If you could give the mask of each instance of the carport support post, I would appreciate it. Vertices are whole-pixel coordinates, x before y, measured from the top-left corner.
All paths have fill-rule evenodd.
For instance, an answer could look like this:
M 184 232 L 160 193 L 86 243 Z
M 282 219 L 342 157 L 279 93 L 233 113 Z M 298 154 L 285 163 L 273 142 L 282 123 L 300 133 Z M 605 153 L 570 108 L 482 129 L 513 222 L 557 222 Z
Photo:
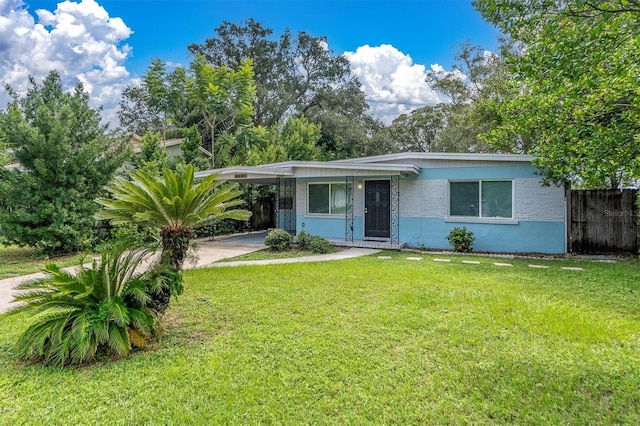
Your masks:
M 280 215 L 280 208 L 279 204 L 280 194 L 281 179 L 279 178 L 280 177 L 276 178 L 276 186 L 275 195 L 274 206 L 275 224 L 276 228 L 281 228 L 282 230 Z
M 293 178 L 276 178 L 276 198 L 274 211 L 276 215 L 276 227 L 285 230 L 294 235 L 296 231 L 295 214 L 295 192 L 296 180 Z
M 345 241 L 353 242 L 354 236 L 353 237 L 354 219 L 354 211 L 353 207 L 354 203 L 354 176 L 346 176 L 346 195 L 345 230 Z
M 391 176 L 391 232 L 391 244 L 399 244 L 399 190 L 400 192 L 399 176 Z
M 253 184 L 249 184 L 249 205 L 252 215 L 248 220 L 248 232 L 250 233 L 252 230 L 252 218 L 254 214 L 253 192 Z

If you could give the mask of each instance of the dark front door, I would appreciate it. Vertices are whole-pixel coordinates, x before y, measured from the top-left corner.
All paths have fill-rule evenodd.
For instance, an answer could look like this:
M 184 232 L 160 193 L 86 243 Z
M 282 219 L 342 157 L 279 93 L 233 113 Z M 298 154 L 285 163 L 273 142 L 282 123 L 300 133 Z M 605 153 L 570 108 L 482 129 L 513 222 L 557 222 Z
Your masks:
M 372 239 L 386 239 L 390 238 L 390 181 L 386 180 L 377 180 L 375 181 L 365 181 L 365 230 L 365 238 Z

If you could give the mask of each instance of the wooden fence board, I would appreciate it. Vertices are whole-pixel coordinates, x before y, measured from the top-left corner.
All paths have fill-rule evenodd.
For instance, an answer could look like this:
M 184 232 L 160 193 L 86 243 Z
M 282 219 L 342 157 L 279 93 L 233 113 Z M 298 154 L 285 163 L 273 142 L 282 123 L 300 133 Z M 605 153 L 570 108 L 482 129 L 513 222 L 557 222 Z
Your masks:
M 573 253 L 602 254 L 627 252 L 636 254 L 638 250 L 638 210 L 636 204 L 637 190 L 573 190 L 568 192 L 567 206 L 568 210 L 568 251 Z

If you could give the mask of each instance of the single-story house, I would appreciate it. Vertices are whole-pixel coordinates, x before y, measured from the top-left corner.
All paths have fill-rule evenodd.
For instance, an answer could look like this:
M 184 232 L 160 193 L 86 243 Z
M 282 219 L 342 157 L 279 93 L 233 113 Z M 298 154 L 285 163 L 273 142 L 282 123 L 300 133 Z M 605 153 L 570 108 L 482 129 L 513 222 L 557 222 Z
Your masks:
M 295 234 L 303 229 L 313 235 L 320 235 L 339 245 L 386 248 L 421 247 L 436 249 L 451 249 L 446 237 L 453 228 L 464 226 L 475 234 L 474 250 L 493 252 L 566 253 L 566 205 L 564 188 L 544 185 L 532 164 L 533 156 L 509 154 L 437 153 L 400 153 L 395 154 L 322 162 L 294 161 L 249 167 L 236 167 L 198 172 L 199 177 L 214 173 L 227 180 L 276 186 L 276 225 Z

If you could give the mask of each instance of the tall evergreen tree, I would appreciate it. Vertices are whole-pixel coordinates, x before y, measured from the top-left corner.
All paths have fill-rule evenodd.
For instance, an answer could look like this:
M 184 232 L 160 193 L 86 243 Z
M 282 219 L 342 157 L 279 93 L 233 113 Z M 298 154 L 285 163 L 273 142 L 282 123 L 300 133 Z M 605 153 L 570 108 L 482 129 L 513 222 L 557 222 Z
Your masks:
M 63 90 L 59 73 L 52 70 L 40 85 L 31 77 L 29 90 L 23 98 L 16 98 L 0 114 L 0 128 L 6 139 L 13 147 L 16 160 L 21 164 L 21 169 L 5 174 L 0 197 L 0 224 L 4 237 L 17 244 L 36 246 L 48 253 L 61 253 L 77 251 L 88 247 L 95 237 L 96 225 L 94 215 L 99 207 L 93 200 L 102 193 L 102 189 L 111 179 L 116 171 L 131 154 L 127 139 L 121 138 L 110 138 L 107 134 L 107 127 L 100 124 L 100 111 L 89 107 L 89 97 L 80 84 L 70 93 Z

